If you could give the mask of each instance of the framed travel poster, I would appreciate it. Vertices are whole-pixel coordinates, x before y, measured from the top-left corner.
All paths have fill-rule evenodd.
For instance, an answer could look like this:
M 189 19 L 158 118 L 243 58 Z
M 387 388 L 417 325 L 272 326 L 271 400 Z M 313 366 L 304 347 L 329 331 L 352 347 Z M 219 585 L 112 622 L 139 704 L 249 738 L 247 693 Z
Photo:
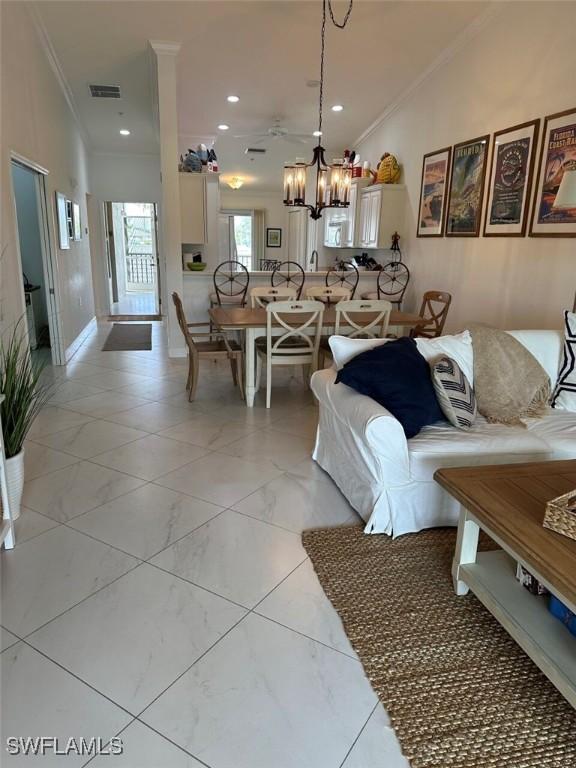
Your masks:
M 61 193 L 55 192 L 58 229 L 59 245 L 60 249 L 64 250 L 70 248 L 68 227 L 67 214 L 67 202 L 66 197 Z
M 490 135 L 457 144 L 453 147 L 452 164 L 450 179 L 450 188 L 448 198 L 446 222 L 446 236 L 459 236 L 478 237 L 480 230 L 485 175 Z
M 448 176 L 450 169 L 451 147 L 449 147 L 424 155 L 423 162 L 417 234 L 418 237 L 435 237 L 442 236 L 445 216 L 445 207 L 448 182 Z
M 545 119 L 531 222 L 530 236 L 576 237 L 576 207 L 559 206 L 555 208 L 555 201 L 565 170 L 576 170 L 576 108 L 548 116 Z
M 540 120 L 535 120 L 495 133 L 491 160 L 484 232 L 484 236 L 524 236 L 526 232 L 536 145 Z

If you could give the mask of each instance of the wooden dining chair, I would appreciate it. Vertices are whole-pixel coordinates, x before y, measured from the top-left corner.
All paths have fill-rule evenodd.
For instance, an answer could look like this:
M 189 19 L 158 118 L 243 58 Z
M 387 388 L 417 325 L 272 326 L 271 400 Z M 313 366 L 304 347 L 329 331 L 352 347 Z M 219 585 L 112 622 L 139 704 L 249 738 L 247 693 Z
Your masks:
M 175 291 L 172 296 L 180 328 L 184 336 L 188 349 L 189 368 L 186 386 L 189 403 L 195 399 L 199 372 L 199 360 L 203 358 L 216 359 L 229 358 L 233 381 L 239 388 L 241 396 L 244 400 L 244 381 L 243 354 L 240 345 L 234 340 L 228 340 L 222 331 L 217 332 L 217 338 L 213 338 L 216 332 L 198 332 L 192 329 L 203 327 L 207 328 L 211 326 L 208 321 L 199 323 L 187 323 L 181 299 Z M 209 339 L 199 341 L 196 339 Z
M 385 338 L 387 333 L 392 309 L 391 302 L 384 300 L 360 300 L 339 301 L 335 306 L 336 317 L 334 331 L 334 335 L 340 335 L 345 328 L 347 338 Z M 319 357 L 319 364 L 321 368 L 325 367 L 326 357 L 332 357 L 329 342 L 329 337 L 323 337 L 320 344 Z
M 450 293 L 439 291 L 428 291 L 423 294 L 422 304 L 419 315 L 425 319 L 424 323 L 415 327 L 410 333 L 411 337 L 418 337 L 435 338 L 442 335 L 442 333 L 452 298 Z
M 267 304 L 273 301 L 279 301 L 292 300 L 297 298 L 297 289 L 286 286 L 277 288 L 270 286 L 256 286 L 250 290 L 250 299 L 252 308 L 266 308 Z
M 305 274 L 301 265 L 293 261 L 286 261 L 280 263 L 273 271 L 271 277 L 271 283 L 272 287 L 292 287 L 296 289 L 297 293 L 297 298 L 300 299 L 305 280 Z
M 328 305 L 335 304 L 341 301 L 351 299 L 351 292 L 349 288 L 335 285 L 331 287 L 321 286 L 311 286 L 305 290 L 306 298 L 318 301 Z
M 301 365 L 312 372 L 317 368 L 318 354 L 323 317 L 324 306 L 321 302 L 309 300 L 295 301 L 271 302 L 266 306 L 267 318 L 267 336 L 256 340 L 256 348 L 258 356 L 258 363 L 256 389 L 260 386 L 262 366 L 265 361 L 267 374 L 266 387 L 266 409 L 271 407 L 272 368 L 276 365 Z M 279 327 L 281 330 L 279 335 L 272 335 L 273 328 L 277 332 Z

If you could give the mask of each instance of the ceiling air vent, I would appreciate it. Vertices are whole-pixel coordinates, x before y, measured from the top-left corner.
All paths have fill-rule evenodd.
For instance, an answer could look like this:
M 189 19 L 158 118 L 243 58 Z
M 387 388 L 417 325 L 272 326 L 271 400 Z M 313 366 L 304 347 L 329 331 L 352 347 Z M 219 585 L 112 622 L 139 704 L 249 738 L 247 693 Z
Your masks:
M 263 148 L 253 148 L 249 147 L 245 149 L 245 154 L 249 155 L 250 154 L 265 154 L 267 149 Z
M 120 99 L 121 97 L 120 87 L 115 85 L 96 85 L 90 84 L 89 86 L 92 98 L 105 98 Z

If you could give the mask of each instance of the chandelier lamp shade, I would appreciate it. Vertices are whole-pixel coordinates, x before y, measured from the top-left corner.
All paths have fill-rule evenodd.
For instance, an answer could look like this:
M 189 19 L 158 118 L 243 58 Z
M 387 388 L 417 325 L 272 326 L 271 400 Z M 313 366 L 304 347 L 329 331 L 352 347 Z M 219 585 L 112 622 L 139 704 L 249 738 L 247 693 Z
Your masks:
M 352 176 L 352 170 L 347 161 L 336 159 L 330 165 L 325 161 L 325 148 L 321 145 L 323 109 L 326 15 L 328 9 L 332 21 L 337 27 L 343 29 L 348 22 L 353 4 L 351 0 L 343 21 L 339 22 L 335 20 L 330 0 L 323 0 L 321 41 L 319 108 L 318 130 L 313 133 L 318 139 L 318 145 L 314 148 L 311 162 L 307 163 L 302 159 L 298 158 L 295 163 L 286 163 L 284 167 L 283 200 L 285 206 L 307 208 L 312 219 L 320 219 L 325 208 L 345 208 L 349 206 L 350 189 Z M 307 181 L 308 171 L 314 179 L 314 203 L 306 202 L 307 194 Z

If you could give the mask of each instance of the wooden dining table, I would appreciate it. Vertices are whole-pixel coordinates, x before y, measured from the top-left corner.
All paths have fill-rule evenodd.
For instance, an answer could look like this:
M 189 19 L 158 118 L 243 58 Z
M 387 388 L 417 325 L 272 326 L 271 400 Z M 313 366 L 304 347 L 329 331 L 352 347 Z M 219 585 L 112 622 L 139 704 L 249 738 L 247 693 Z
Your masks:
M 255 359 L 256 351 L 256 339 L 266 335 L 267 321 L 267 313 L 265 308 L 230 307 L 220 306 L 209 309 L 209 315 L 215 327 L 227 332 L 240 331 L 245 332 L 245 387 L 247 407 L 253 407 L 256 390 Z M 392 310 L 389 326 L 398 335 L 402 335 L 409 329 L 425 323 L 425 319 L 416 314 Z M 328 306 L 324 311 L 322 325 L 322 334 L 328 336 L 334 333 L 336 318 L 336 312 L 333 306 Z M 363 313 L 358 316 L 358 321 L 366 323 L 375 318 L 378 313 L 371 314 Z M 344 317 L 341 317 L 340 333 L 346 336 L 347 326 Z M 278 334 L 284 332 L 281 326 L 278 326 Z M 349 332 L 355 329 L 348 325 Z M 355 315 L 351 314 L 353 320 Z

